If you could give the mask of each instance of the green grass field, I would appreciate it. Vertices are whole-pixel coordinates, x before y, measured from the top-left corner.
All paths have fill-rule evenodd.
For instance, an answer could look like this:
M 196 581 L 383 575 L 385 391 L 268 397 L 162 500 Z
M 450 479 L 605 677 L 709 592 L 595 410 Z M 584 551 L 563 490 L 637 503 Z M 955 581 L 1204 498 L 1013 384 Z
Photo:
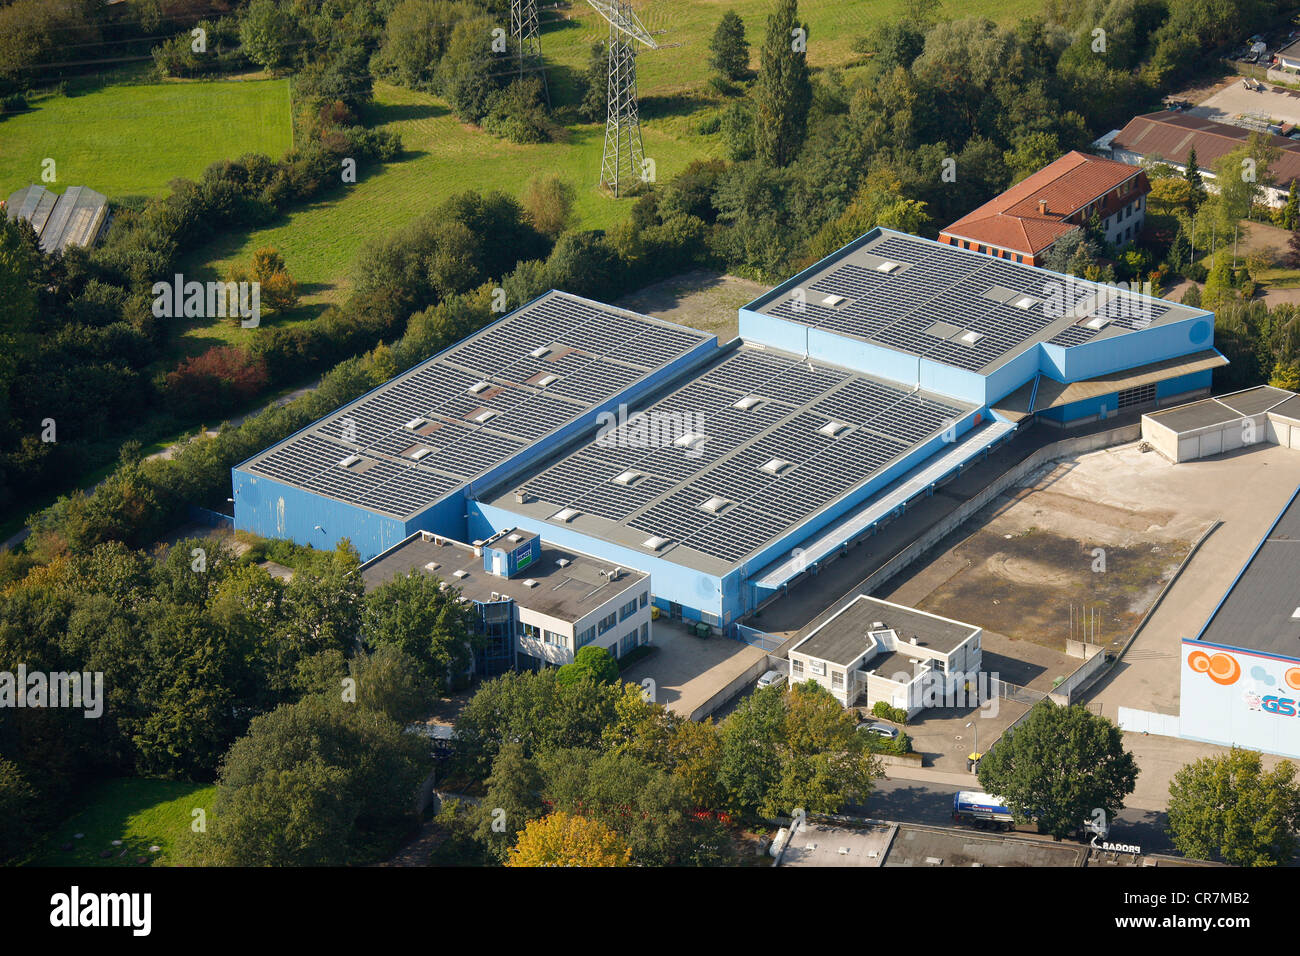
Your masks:
M 48 96 L 32 101 L 33 110 L 0 122 L 0 198 L 32 182 L 42 183 L 42 160 L 54 159 L 58 181 L 48 185 L 59 193 L 71 185 L 85 185 L 117 201 L 130 196 L 153 196 L 165 192 L 169 180 L 179 176 L 195 178 L 212 162 L 255 151 L 279 159 L 292 144 L 289 80 L 214 81 L 111 86 L 76 96 Z
M 190 826 L 193 808 L 209 808 L 215 794 L 215 786 L 163 780 L 124 778 L 101 783 L 86 792 L 83 808 L 54 830 L 32 863 L 39 866 L 105 866 L 168 865 L 170 853 Z M 150 846 L 160 846 L 160 852 L 150 853 Z M 73 848 L 64 851 L 63 845 L 71 843 Z M 143 856 L 147 864 L 136 863 Z

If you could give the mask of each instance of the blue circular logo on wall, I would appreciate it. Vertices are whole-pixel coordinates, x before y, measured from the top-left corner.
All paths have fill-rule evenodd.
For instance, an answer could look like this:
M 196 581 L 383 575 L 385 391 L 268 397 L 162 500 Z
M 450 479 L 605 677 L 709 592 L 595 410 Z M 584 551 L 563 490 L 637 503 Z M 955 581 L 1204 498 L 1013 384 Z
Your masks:
M 1198 321 L 1192 325 L 1189 331 L 1189 339 L 1192 344 L 1200 344 L 1208 340 L 1211 330 L 1210 322 L 1204 321 Z

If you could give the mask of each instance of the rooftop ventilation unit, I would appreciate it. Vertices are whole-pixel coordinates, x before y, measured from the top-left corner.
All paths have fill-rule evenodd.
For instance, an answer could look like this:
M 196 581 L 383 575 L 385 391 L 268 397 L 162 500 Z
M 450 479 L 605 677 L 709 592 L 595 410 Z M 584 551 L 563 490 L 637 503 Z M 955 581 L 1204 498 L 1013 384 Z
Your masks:
M 527 503 L 530 496 L 526 489 L 521 487 L 514 491 L 514 498 L 516 503 L 521 504 Z
M 522 536 L 517 533 L 513 533 L 508 536 L 509 540 L 516 543 L 522 540 Z
M 557 512 L 551 516 L 551 520 L 567 523 L 580 514 L 578 510 L 572 508 L 566 507 Z
M 480 380 L 468 388 L 466 393 L 477 395 L 487 390 L 490 386 L 489 382 Z
M 884 629 L 884 622 L 876 621 L 872 623 L 872 629 Z
M 560 557 L 556 562 L 558 566 L 563 568 L 568 566 L 572 563 L 571 559 L 564 557 Z
M 535 579 L 526 579 L 522 582 L 524 586 L 531 589 L 537 587 L 538 583 Z
M 778 475 L 791 465 L 791 462 L 778 458 L 771 458 L 758 469 L 770 475 Z
M 425 564 L 424 568 L 429 571 L 435 571 L 439 569 L 441 565 L 437 562 L 431 561 Z
M 360 461 L 361 461 L 361 456 L 353 454 L 341 459 L 338 463 L 341 467 L 346 468 L 350 467 Z
M 614 478 L 614 482 L 623 486 L 632 486 L 640 479 L 644 477 L 644 473 L 633 469 L 629 469 L 621 473 Z
M 421 447 L 410 454 L 410 458 L 415 461 L 419 461 L 431 454 L 431 449 L 425 447 Z
M 761 400 L 759 396 L 750 395 L 744 397 L 733 403 L 732 407 L 741 410 L 749 410 L 760 404 Z
M 849 427 L 847 424 L 833 420 L 831 420 L 818 429 L 818 433 L 828 437 L 836 437 Z
M 875 271 L 887 274 L 891 273 L 898 269 L 900 264 L 892 261 L 884 261 L 875 267 Z
M 712 496 L 698 505 L 699 509 L 712 514 L 718 514 L 732 503 L 727 499 L 719 496 Z
M 973 346 L 985 336 L 981 333 L 971 330 L 964 333 L 958 337 L 960 342 Z
M 406 428 L 412 430 L 418 429 L 426 423 L 425 418 L 417 417 L 406 422 L 404 426 Z
M 439 583 L 439 591 L 445 591 L 449 588 L 448 582 L 443 581 Z
M 822 303 L 824 305 L 833 308 L 837 307 L 847 300 L 845 296 L 834 294 L 830 294 L 823 298 Z

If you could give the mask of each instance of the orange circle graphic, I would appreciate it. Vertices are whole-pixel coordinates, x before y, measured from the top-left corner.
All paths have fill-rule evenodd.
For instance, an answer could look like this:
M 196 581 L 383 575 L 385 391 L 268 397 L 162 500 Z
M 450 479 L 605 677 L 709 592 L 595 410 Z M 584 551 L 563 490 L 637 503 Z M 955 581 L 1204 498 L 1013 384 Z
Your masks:
M 1210 659 L 1210 665 L 1207 673 L 1212 680 L 1222 685 L 1229 685 L 1237 681 L 1242 671 L 1239 664 L 1234 657 L 1226 654 L 1215 654 Z
M 1201 673 L 1205 673 L 1209 670 L 1210 664 L 1210 658 L 1205 652 L 1197 650 L 1188 656 L 1188 664 L 1194 672 Z
M 1287 684 L 1293 689 L 1300 690 L 1300 668 L 1292 668 L 1287 671 L 1284 676 Z

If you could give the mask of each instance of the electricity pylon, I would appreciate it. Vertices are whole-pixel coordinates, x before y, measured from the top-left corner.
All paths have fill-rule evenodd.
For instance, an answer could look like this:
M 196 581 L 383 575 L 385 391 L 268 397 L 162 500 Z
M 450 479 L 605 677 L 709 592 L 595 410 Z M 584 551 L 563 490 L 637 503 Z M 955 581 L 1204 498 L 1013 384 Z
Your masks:
M 549 93 L 541 50 L 539 20 L 536 0 L 511 0 L 511 34 L 516 43 L 519 77 L 535 72 L 539 76 L 548 106 L 550 105 Z
M 609 23 L 608 107 L 600 183 L 611 186 L 615 196 L 619 195 L 621 172 L 626 169 L 640 179 L 645 158 L 640 128 L 636 85 L 635 44 L 640 43 L 654 50 L 660 47 L 632 11 L 628 0 L 587 0 Z

